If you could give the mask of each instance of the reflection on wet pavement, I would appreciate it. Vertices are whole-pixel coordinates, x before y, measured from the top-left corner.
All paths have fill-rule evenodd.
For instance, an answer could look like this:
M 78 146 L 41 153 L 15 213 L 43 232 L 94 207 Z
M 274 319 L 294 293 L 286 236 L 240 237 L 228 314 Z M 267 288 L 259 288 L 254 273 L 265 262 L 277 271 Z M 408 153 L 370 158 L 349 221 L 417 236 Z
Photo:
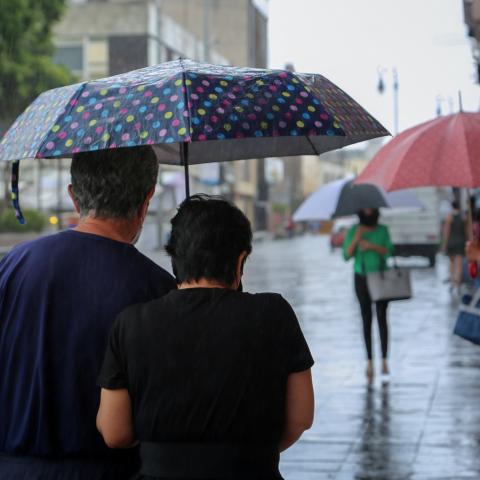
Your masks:
M 391 378 L 384 379 L 380 376 L 378 332 L 374 326 L 374 342 L 376 349 L 376 378 L 372 385 L 368 385 L 365 375 L 365 360 L 360 317 L 353 291 L 352 265 L 344 263 L 339 251 L 331 255 L 326 237 L 308 236 L 290 240 L 268 241 L 256 244 L 245 268 L 244 286 L 246 291 L 272 291 L 281 293 L 294 306 L 316 362 L 313 371 L 316 400 L 316 412 L 314 425 L 297 444 L 282 455 L 281 472 L 287 480 L 465 480 L 480 479 L 480 348 L 452 335 L 458 301 L 452 298 L 442 281 L 447 275 L 446 259 L 440 259 L 437 269 L 419 268 L 412 271 L 414 299 L 391 304 L 389 308 Z M 167 266 L 168 260 L 164 255 L 154 254 L 155 261 Z

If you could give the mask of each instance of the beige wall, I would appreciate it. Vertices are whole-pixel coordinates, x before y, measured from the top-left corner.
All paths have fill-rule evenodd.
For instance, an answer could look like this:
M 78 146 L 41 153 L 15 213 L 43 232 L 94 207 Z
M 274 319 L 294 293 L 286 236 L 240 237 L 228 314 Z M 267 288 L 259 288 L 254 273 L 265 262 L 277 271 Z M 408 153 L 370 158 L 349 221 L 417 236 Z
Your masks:
M 239 195 L 254 196 L 256 195 L 257 171 L 256 166 L 256 160 L 240 160 L 234 162 L 235 186 L 235 192 L 239 194 Z M 248 173 L 248 176 L 245 174 Z
M 63 18 L 54 28 L 54 35 L 61 38 L 76 37 L 105 36 L 114 34 L 123 35 L 145 34 L 148 30 L 148 11 L 147 4 L 131 1 L 126 3 L 96 2 L 76 5 L 71 3 L 65 10 Z
M 342 177 L 345 175 L 345 167 L 339 163 L 322 159 L 322 157 L 312 156 L 304 156 L 302 159 L 302 189 L 304 197 L 306 197 L 318 189 L 321 185 Z
M 345 169 L 346 173 L 350 173 L 354 175 L 359 175 L 364 169 L 368 163 L 369 161 L 365 158 L 357 158 L 355 159 L 347 160 L 346 164 L 345 165 Z
M 211 24 L 210 35 L 211 47 L 227 58 L 234 66 L 247 66 L 249 62 L 248 55 L 248 0 L 210 0 L 210 19 Z M 195 34 L 198 38 L 203 39 L 204 0 L 162 0 L 161 7 L 163 13 L 171 17 L 189 31 Z

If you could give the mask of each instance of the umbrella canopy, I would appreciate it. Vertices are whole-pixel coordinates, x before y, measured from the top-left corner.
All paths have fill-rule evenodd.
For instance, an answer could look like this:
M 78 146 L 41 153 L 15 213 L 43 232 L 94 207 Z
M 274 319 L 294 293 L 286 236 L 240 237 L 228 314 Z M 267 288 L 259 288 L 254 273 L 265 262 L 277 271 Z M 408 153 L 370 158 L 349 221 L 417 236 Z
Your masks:
M 480 186 L 480 163 L 477 156 L 480 151 L 480 113 L 471 113 L 461 112 L 456 114 L 437 118 L 404 131 L 389 142 L 377 153 L 356 181 L 358 183 L 372 183 L 384 188 L 388 191 L 423 186 L 447 186 L 472 188 Z
M 191 164 L 260 157 L 317 154 L 353 143 L 389 134 L 381 125 L 343 91 L 321 75 L 298 74 L 287 71 L 215 66 L 181 59 L 115 76 L 51 90 L 41 94 L 17 120 L 5 135 L 0 145 L 0 160 L 16 160 L 29 157 L 66 157 L 76 152 L 144 145 L 156 145 L 155 151 L 161 163 L 182 164 L 179 144 L 190 143 L 189 160 Z
M 408 208 L 415 209 L 424 207 L 417 197 L 412 192 L 396 192 L 392 194 L 388 194 L 380 188 L 374 185 L 368 184 L 362 184 L 358 185 L 353 182 L 354 176 L 347 176 L 347 177 L 325 184 L 308 197 L 293 214 L 294 221 L 302 221 L 325 220 L 346 216 L 355 215 L 361 208 Z
M 289 71 L 242 68 L 202 64 L 189 60 L 181 59 L 115 76 L 51 90 L 41 94 L 13 124 L 0 143 L 0 160 L 16 160 L 33 157 L 39 158 L 66 157 L 78 152 L 151 145 L 161 163 L 183 165 L 275 156 L 315 155 L 354 143 L 385 135 L 389 132 L 343 91 L 321 75 L 293 73 Z M 13 193 L 16 181 L 18 172 L 14 172 Z

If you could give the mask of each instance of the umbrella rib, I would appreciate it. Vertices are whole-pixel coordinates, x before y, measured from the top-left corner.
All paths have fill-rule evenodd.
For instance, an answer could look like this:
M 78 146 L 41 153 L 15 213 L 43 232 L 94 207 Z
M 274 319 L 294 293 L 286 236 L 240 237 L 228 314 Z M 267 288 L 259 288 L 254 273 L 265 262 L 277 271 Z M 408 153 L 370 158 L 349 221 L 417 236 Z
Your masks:
M 184 101 L 185 107 L 188 113 L 187 122 L 187 130 L 188 136 L 191 142 L 191 128 L 192 130 L 191 123 L 191 114 L 192 114 L 190 105 L 188 100 L 189 96 L 186 74 L 186 72 L 182 58 L 180 58 L 180 63 L 182 71 L 182 81 L 184 89 Z
M 315 155 L 320 156 L 320 154 L 317 150 L 315 146 L 308 135 L 306 136 L 307 140 L 312 148 L 312 151 L 313 149 Z

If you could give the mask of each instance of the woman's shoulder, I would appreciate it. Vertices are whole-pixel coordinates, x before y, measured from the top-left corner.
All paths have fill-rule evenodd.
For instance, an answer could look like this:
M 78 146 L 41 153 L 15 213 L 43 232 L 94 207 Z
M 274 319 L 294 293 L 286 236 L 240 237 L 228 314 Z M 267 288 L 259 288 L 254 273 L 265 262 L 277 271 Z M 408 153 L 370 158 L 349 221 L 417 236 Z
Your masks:
M 286 309 L 291 309 L 289 302 L 279 293 L 270 292 L 252 293 L 245 292 L 241 294 L 241 301 L 246 300 L 246 303 L 249 303 L 253 306 L 271 309 L 275 309 L 279 310 Z
M 160 297 L 144 302 L 132 304 L 123 309 L 117 318 L 117 323 L 120 327 L 127 328 L 132 326 L 137 326 L 142 319 L 148 319 L 156 316 L 158 311 L 164 310 L 170 302 L 171 293 L 177 290 L 171 290 L 170 292 Z
M 377 227 L 377 231 L 384 233 L 389 231 L 389 229 L 387 225 L 383 224 L 378 224 Z
M 289 328 L 296 319 L 296 315 L 290 303 L 279 293 L 267 292 L 253 294 L 245 293 L 242 294 L 244 301 L 243 308 L 237 308 L 236 311 L 243 311 L 244 317 L 247 316 L 253 319 L 255 325 L 259 319 L 265 329 L 273 332 L 277 329 L 282 332 L 284 328 Z

